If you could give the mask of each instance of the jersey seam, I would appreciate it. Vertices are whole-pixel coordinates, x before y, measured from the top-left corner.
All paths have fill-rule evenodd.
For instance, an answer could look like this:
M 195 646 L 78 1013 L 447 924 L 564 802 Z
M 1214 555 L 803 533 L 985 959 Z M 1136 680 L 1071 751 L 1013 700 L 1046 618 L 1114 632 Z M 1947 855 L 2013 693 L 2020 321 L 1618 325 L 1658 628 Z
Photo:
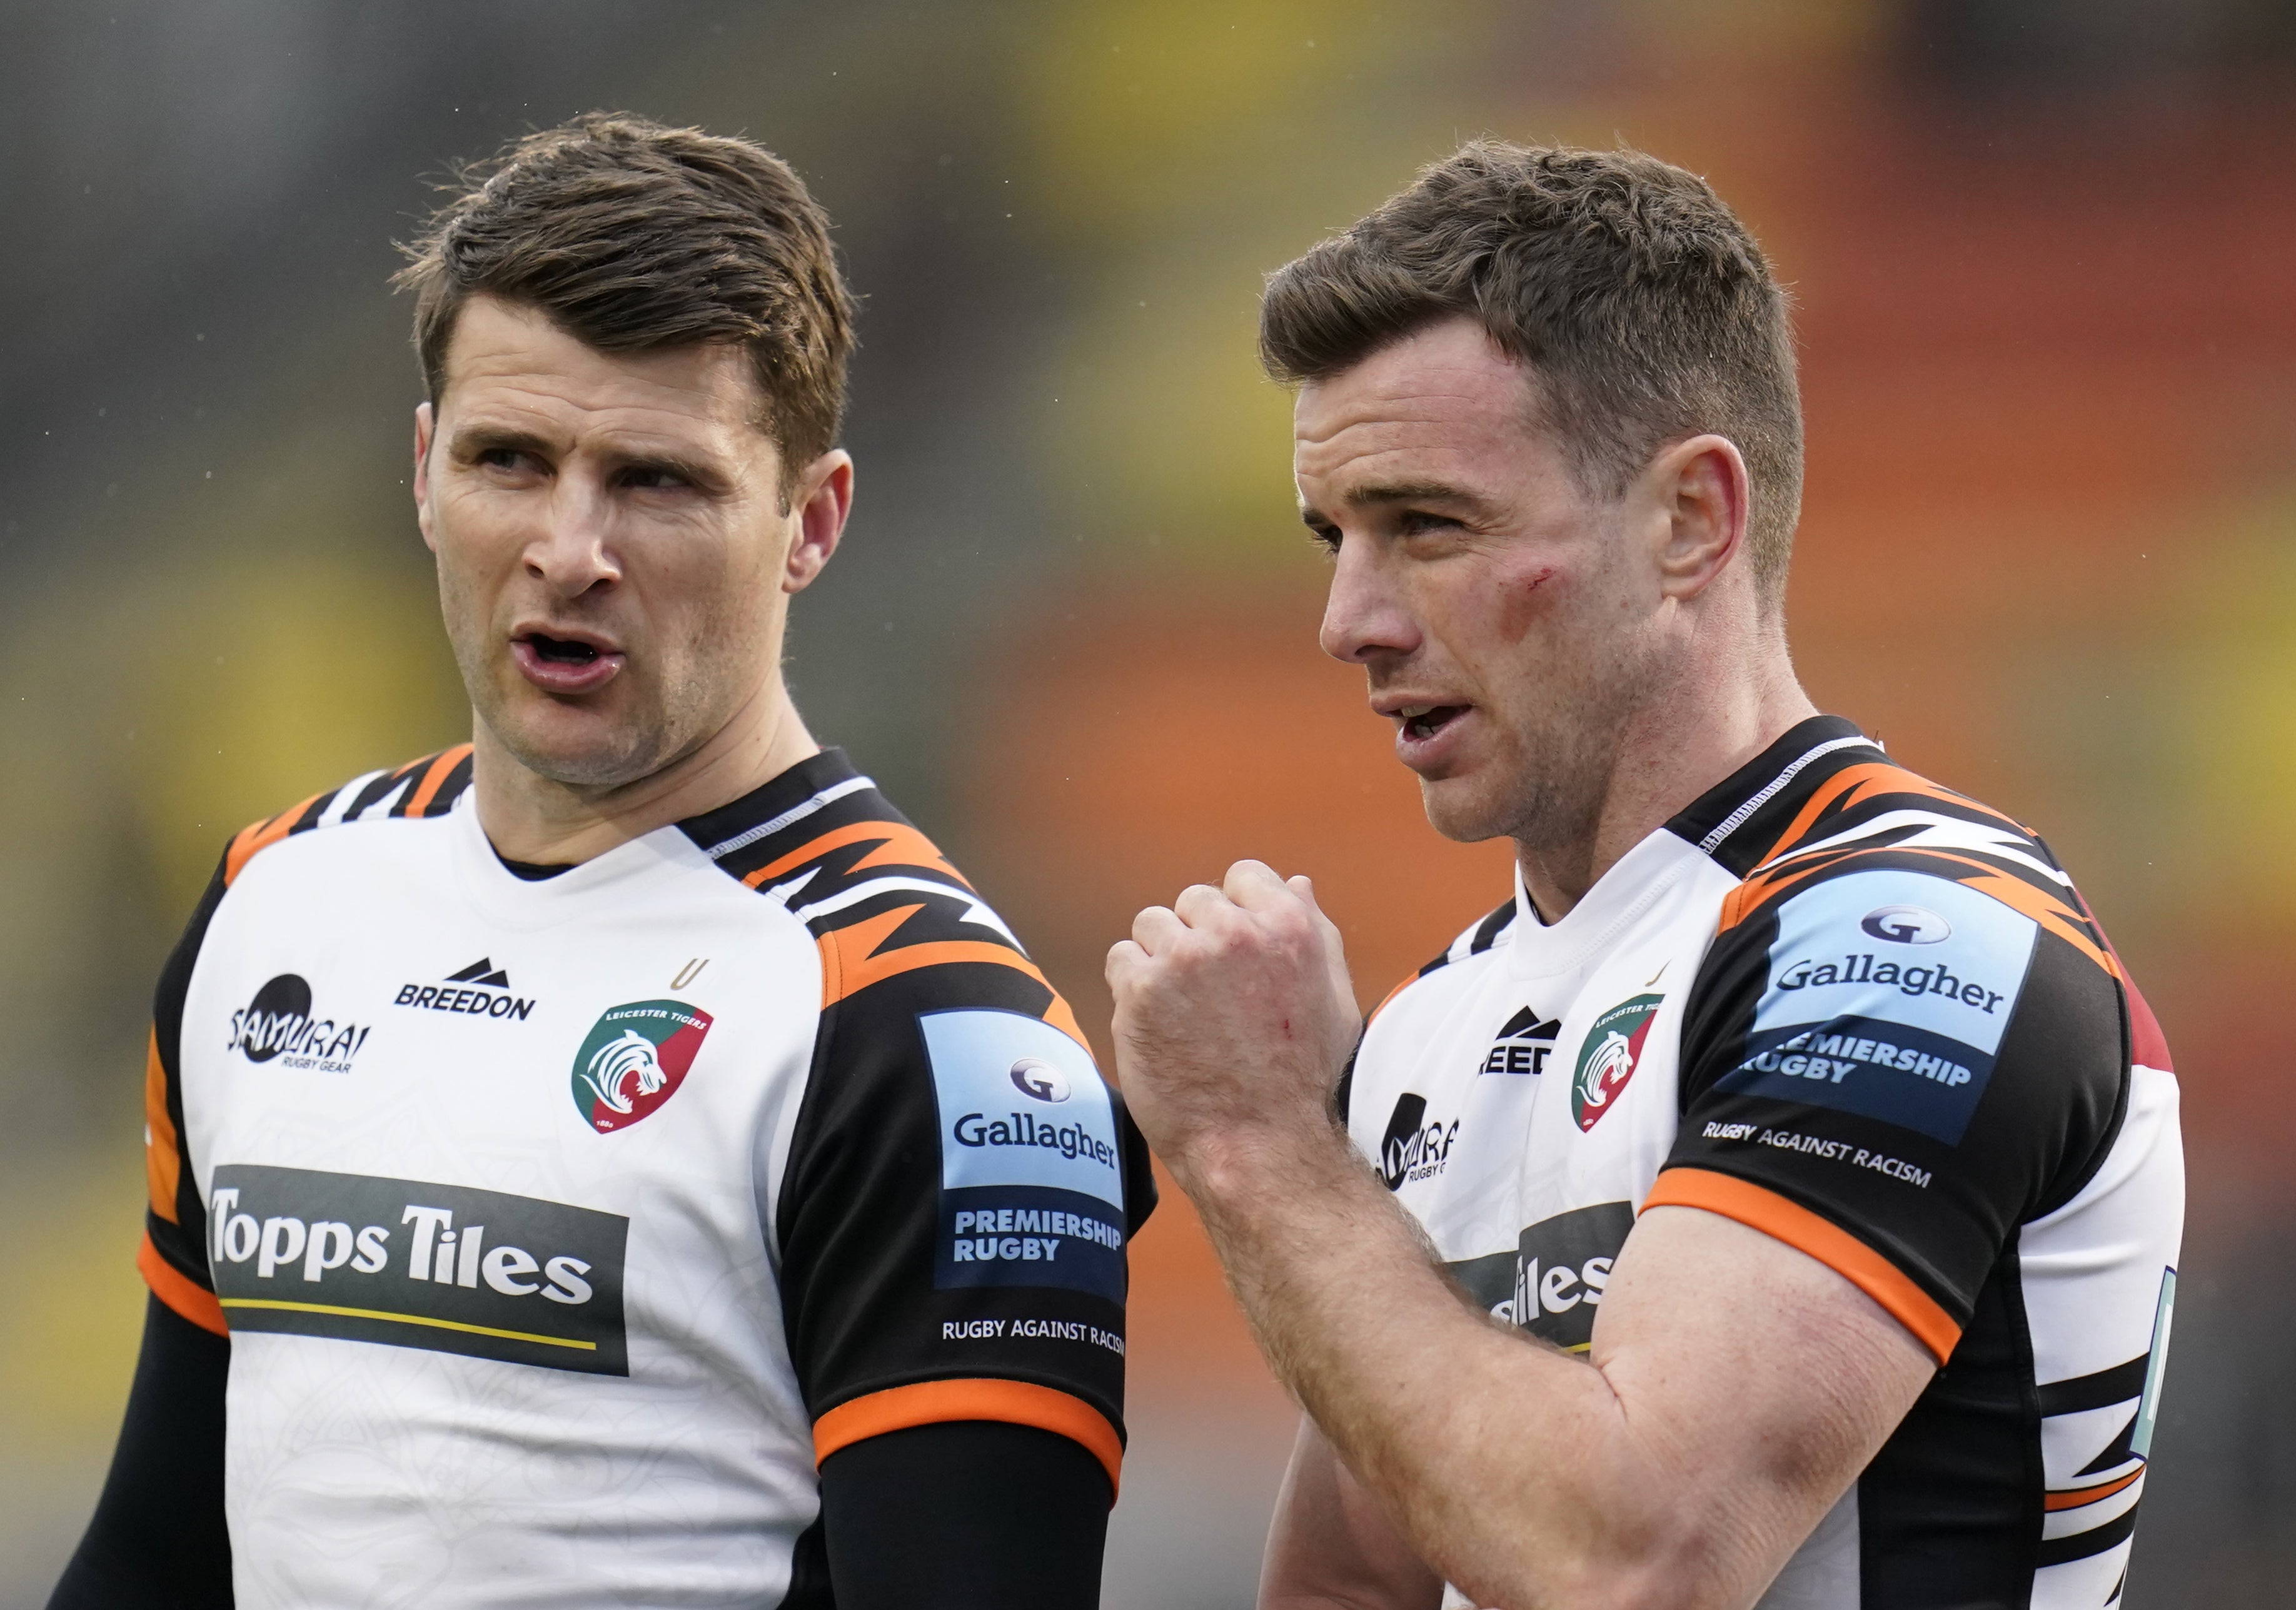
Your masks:
M 1784 768 L 1772 781 L 1740 805 L 1695 846 L 1710 858 L 1733 834 L 1779 793 L 1784 789 L 1803 768 L 1826 754 L 1854 746 L 1879 747 L 1862 734 L 1828 741 L 1811 748 Z

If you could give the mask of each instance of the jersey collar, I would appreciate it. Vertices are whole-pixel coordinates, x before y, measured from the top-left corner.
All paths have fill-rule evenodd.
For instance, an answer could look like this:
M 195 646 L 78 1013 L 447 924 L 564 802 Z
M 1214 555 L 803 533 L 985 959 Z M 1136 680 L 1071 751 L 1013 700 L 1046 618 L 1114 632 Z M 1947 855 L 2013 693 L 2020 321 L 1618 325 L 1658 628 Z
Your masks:
M 1879 748 L 1845 719 L 1821 715 L 1801 722 L 1660 828 L 1644 838 L 1615 863 L 1561 920 L 1541 924 L 1528 896 L 1519 861 L 1514 867 L 1515 919 L 1509 931 L 1509 968 L 1522 978 L 1560 976 L 1588 964 L 1683 876 L 1719 864 L 1738 878 L 1745 875 L 1813 789 L 1841 767 L 1880 758 Z
M 1887 759 L 1879 743 L 1866 737 L 1854 723 L 1841 717 L 1819 715 L 1796 724 L 1765 750 L 1669 822 L 1664 830 L 1742 878 L 1751 873 L 1811 793 L 1825 780 L 1847 766 Z

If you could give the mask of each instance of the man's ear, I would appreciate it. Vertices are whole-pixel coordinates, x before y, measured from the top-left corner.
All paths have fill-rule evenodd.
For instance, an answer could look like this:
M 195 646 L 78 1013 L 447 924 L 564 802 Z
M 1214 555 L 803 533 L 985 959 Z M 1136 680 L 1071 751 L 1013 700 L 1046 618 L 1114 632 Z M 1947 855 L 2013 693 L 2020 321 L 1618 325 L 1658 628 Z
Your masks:
M 1660 450 L 1645 472 L 1645 484 L 1666 522 L 1658 554 L 1660 591 L 1681 602 L 1698 596 L 1723 572 L 1743 546 L 1750 510 L 1750 483 L 1742 456 L 1735 444 L 1725 437 L 1710 433 L 1696 436 Z
M 854 462 L 843 448 L 833 448 L 810 464 L 792 496 L 799 523 L 797 537 L 784 563 L 783 585 L 785 593 L 795 594 L 811 584 L 836 551 L 850 511 L 854 482 Z
M 416 506 L 419 527 L 427 547 L 435 553 L 438 546 L 433 526 L 429 494 L 428 475 L 428 458 L 436 423 L 433 405 L 428 399 L 416 407 L 414 420 L 413 492 Z

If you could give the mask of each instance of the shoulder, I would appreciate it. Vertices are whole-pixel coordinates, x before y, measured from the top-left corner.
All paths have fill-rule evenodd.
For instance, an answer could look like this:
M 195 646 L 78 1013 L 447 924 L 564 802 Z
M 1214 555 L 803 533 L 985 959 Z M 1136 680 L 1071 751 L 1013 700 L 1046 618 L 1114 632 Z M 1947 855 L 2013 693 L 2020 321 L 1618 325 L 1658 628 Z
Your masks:
M 2052 1134 L 2107 1133 L 2129 1063 L 2129 1032 L 2142 1009 L 2103 932 L 2042 841 L 2012 819 L 1888 763 L 1846 766 L 1808 793 L 1790 828 L 1726 898 L 1685 1022 L 1685 1052 L 1705 1066 L 1685 1078 L 1685 1097 L 1718 1080 L 1718 1089 L 1851 1111 L 1956 1146 L 1990 1088 L 1997 1116 L 2013 1107 Z
M 1946 955 L 1931 948 L 2015 941 L 2030 951 L 2037 935 L 2046 933 L 2109 975 L 2120 974 L 2108 941 L 2068 875 L 2040 838 L 2013 818 L 1884 760 L 1844 765 L 1810 785 L 1792 818 L 1724 902 L 1718 926 L 1722 934 L 1749 924 L 1766 931 L 1779 923 L 1800 932 L 1824 932 L 1918 955 Z
M 385 821 L 416 820 L 443 817 L 470 784 L 472 745 L 463 743 L 400 765 L 364 773 L 331 790 L 313 795 L 275 815 L 249 825 L 231 839 L 224 858 L 220 878 L 226 886 L 236 881 L 254 856 L 291 837 L 318 830 Z
M 824 1009 L 898 983 L 892 994 L 959 998 L 1044 1017 L 1082 1045 L 1085 1035 L 1013 931 L 945 854 L 838 751 L 827 750 L 742 801 L 682 825 L 693 842 L 725 874 L 783 908 L 811 934 L 822 954 Z

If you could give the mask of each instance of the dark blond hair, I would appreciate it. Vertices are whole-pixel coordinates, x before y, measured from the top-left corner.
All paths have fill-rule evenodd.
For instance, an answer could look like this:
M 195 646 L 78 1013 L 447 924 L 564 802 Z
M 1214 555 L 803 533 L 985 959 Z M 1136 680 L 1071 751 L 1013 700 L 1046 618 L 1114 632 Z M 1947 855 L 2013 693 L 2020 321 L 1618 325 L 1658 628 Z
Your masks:
M 1787 300 L 1752 235 L 1702 178 L 1640 152 L 1523 146 L 1485 139 L 1467 144 L 1344 233 L 1327 239 L 1271 275 L 1261 310 L 1260 351 L 1268 372 L 1287 382 L 1328 378 L 1429 324 L 1463 315 L 1477 318 L 1497 347 L 1533 373 L 1542 423 L 1557 432 L 1587 489 L 1616 498 L 1664 445 L 1710 431 L 1737 444 L 1751 481 L 1748 558 L 1767 598 L 1780 596 L 1800 504 L 1802 452 L 1801 423 Z
M 448 200 L 435 212 L 393 283 L 415 293 L 414 342 L 433 405 L 443 397 L 445 361 L 458 314 L 472 295 L 486 294 L 539 309 L 567 332 L 603 352 L 631 351 L 706 343 L 738 344 L 747 350 L 764 402 L 758 423 L 781 449 L 785 494 L 803 468 L 836 443 L 844 406 L 855 306 L 834 262 L 826 216 L 787 164 L 755 144 L 615 113 L 594 113 L 511 143 L 493 159 L 456 170 Z

